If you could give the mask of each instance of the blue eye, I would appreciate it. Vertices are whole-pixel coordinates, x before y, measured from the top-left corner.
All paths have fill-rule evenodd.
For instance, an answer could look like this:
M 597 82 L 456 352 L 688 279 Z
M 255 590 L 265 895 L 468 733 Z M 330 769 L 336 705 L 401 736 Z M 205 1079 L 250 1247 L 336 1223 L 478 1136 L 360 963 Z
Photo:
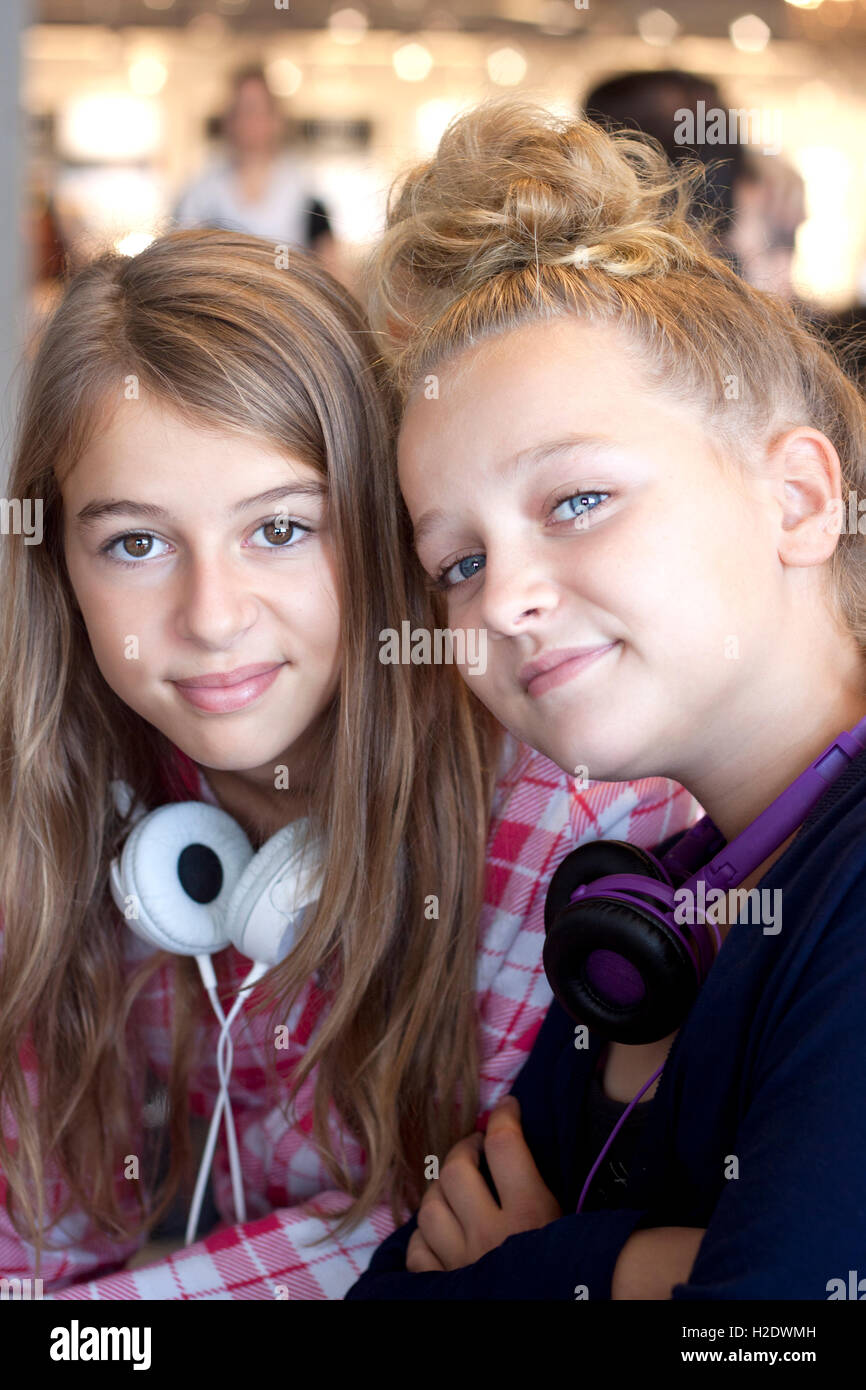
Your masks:
M 101 553 L 108 556 L 112 561 L 125 567 L 131 567 L 157 557 L 152 548 L 160 543 L 165 547 L 167 543 L 150 533 L 140 532 L 130 532 L 115 538 L 101 548 Z M 122 554 L 115 553 L 115 547 L 124 546 L 129 542 L 135 543 L 135 550 L 124 549 Z
M 555 506 L 551 515 L 556 519 L 565 521 L 578 519 L 599 506 L 611 495 L 603 492 L 587 492 L 570 495 L 560 500 Z M 564 508 L 568 508 L 566 514 L 557 517 L 557 512 Z
M 311 533 L 311 529 L 283 515 L 278 515 L 264 523 L 252 534 L 269 533 L 266 537 L 267 543 L 263 546 L 253 548 L 268 548 L 272 549 L 285 548 L 297 543 L 303 536 Z
M 436 582 L 437 587 L 443 589 L 451 588 L 473 577 L 483 569 L 485 564 L 485 557 L 481 554 L 473 554 L 461 558 L 446 569 L 441 571 Z

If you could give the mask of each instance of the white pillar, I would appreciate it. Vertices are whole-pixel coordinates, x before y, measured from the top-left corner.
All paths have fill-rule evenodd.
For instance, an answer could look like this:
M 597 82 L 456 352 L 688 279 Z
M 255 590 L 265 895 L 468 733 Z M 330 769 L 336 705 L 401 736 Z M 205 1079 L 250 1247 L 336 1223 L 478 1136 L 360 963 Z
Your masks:
M 23 178 L 25 151 L 25 130 L 21 96 L 21 52 L 24 29 L 31 19 L 30 0 L 2 0 L 0 7 L 0 495 L 4 495 L 10 458 L 11 432 L 15 418 L 15 394 L 20 387 L 22 351 L 28 275 L 21 232 L 24 216 Z

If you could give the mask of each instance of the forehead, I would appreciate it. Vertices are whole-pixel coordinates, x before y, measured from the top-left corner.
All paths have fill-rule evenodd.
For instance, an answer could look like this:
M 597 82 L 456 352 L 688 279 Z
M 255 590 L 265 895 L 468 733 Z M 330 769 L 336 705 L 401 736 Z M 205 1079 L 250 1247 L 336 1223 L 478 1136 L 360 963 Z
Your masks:
M 548 435 L 559 427 L 586 431 L 608 428 L 621 417 L 626 398 L 633 409 L 638 397 L 647 393 L 637 365 L 621 330 L 614 324 L 592 323 L 571 316 L 526 325 L 491 337 L 448 360 L 416 384 L 406 406 L 397 443 L 401 468 L 415 460 L 432 464 L 437 450 L 445 446 L 477 450 L 480 446 L 515 451 L 537 442 L 540 431 Z
M 189 419 L 154 397 L 144 393 L 138 400 L 122 400 L 118 405 L 105 404 L 86 448 L 73 468 L 57 478 L 65 501 L 71 504 L 85 494 L 97 491 L 109 497 L 123 483 L 125 490 L 134 486 L 136 496 L 161 494 L 168 498 L 194 493 L 201 505 L 219 493 L 255 491 L 246 485 L 251 478 L 267 483 L 320 474 L 310 465 L 295 458 L 274 443 L 247 432 Z

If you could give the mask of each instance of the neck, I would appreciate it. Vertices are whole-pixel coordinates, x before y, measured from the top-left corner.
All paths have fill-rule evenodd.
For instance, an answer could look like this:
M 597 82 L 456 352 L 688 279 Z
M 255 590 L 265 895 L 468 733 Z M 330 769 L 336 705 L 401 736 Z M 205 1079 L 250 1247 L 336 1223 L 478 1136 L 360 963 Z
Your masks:
M 220 806 L 240 824 L 256 849 L 286 825 L 309 814 L 313 787 L 290 769 L 285 786 L 276 784 L 274 765 L 261 768 L 239 771 L 201 768 L 216 796 Z
M 737 836 L 798 777 L 840 732 L 852 729 L 866 714 L 866 687 L 862 659 L 858 650 L 844 671 L 822 668 L 818 657 L 810 670 L 774 680 L 756 713 L 754 688 L 744 693 L 750 707 L 739 715 L 729 707 L 719 712 L 725 729 L 709 727 L 693 766 L 685 766 L 668 774 L 690 790 L 728 841 Z
M 274 152 L 270 150 L 259 150 L 245 151 L 241 150 L 235 152 L 234 161 L 236 167 L 245 171 L 253 171 L 265 169 L 270 165 L 274 156 Z

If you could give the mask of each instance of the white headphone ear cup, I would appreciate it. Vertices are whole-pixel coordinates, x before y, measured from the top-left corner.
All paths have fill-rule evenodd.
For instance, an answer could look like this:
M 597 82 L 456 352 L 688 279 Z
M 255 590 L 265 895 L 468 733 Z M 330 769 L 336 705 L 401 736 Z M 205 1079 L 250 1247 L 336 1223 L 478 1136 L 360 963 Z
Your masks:
M 230 944 L 226 928 L 226 905 L 254 852 L 245 834 L 229 815 L 217 807 L 196 801 L 168 804 L 148 814 L 134 828 L 123 848 L 119 863 L 112 864 L 111 892 L 133 933 L 157 947 L 184 955 L 211 954 Z
M 128 816 L 135 801 L 135 791 L 126 783 L 116 778 L 109 784 L 116 810 L 120 816 Z M 142 807 L 138 806 L 132 818 L 132 825 L 136 824 L 149 813 Z
M 307 910 L 317 901 L 321 890 L 322 858 L 319 847 L 309 840 L 309 821 L 301 820 L 286 825 L 260 849 L 236 885 L 228 904 L 226 921 L 231 938 L 238 951 L 252 960 L 272 965 L 283 959 L 293 947 Z

